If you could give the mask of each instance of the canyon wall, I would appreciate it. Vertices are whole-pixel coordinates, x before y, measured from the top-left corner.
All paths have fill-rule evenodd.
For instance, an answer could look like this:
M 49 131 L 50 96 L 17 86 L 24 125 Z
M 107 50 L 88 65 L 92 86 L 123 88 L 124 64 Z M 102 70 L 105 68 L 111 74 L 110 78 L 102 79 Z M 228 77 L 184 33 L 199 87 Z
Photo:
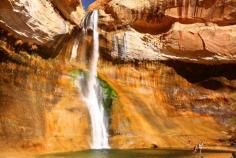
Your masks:
M 123 0 L 99 0 L 90 6 L 89 10 L 96 9 L 100 9 L 100 21 L 101 37 L 100 41 L 101 49 L 101 55 L 105 61 L 109 60 L 111 62 L 102 62 L 100 69 L 103 76 L 109 83 L 113 85 L 119 96 L 112 106 L 111 125 L 111 143 L 116 147 L 142 147 L 190 147 L 202 141 L 209 147 L 213 148 L 222 147 L 233 147 L 235 144 L 235 100 L 234 96 L 235 88 L 235 75 L 234 71 L 235 63 L 236 5 L 236 1 L 209 1 L 205 0 L 201 1 L 190 0 L 182 1 L 161 1 L 143 0 L 138 3 L 134 0 L 125 1 Z
M 83 102 L 82 103 L 77 87 L 71 83 L 73 83 L 73 79 L 68 71 L 64 71 L 64 67 L 61 62 L 47 61 L 36 55 L 30 55 L 23 51 L 16 53 L 6 47 L 4 43 L 1 43 L 0 51 L 2 55 L 0 59 L 1 63 L 0 69 L 1 73 L 0 86 L 0 102 L 1 114 L 0 118 L 1 122 L 0 129 L 0 151 L 25 151 L 36 152 L 63 151 L 87 149 L 89 146 L 90 134 L 89 117 L 87 109 Z
M 203 141 L 206 147 L 217 149 L 232 148 L 235 143 L 234 137 L 235 129 L 235 73 L 232 72 L 236 65 L 224 65 L 214 66 L 177 62 L 160 62 L 154 63 L 150 62 L 134 63 L 114 63 L 106 62 L 100 65 L 101 76 L 110 83 L 117 93 L 118 97 L 113 103 L 112 107 L 110 137 L 110 142 L 114 147 L 123 148 L 141 148 L 145 147 L 149 148 L 156 147 L 191 148 L 196 144 Z
M 99 77 L 108 82 L 118 95 L 110 107 L 109 142 L 113 148 L 148 148 L 167 147 L 190 148 L 203 141 L 206 147 L 222 149 L 235 149 L 236 141 L 236 108 L 235 99 L 236 77 L 235 71 L 236 37 L 236 1 L 186 0 L 182 1 L 166 0 L 142 0 L 138 2 L 134 0 L 97 0 L 88 10 L 99 9 L 100 17 L 99 25 L 100 33 L 100 60 L 98 69 Z M 0 91 L 0 104 L 1 108 L 0 125 L 0 150 L 17 150 L 45 152 L 60 151 L 80 150 L 89 148 L 91 129 L 87 108 L 81 99 L 79 91 L 74 82 L 72 70 L 85 69 L 81 62 L 83 56 L 87 57 L 91 56 L 91 38 L 85 39 L 81 36 L 80 23 L 84 14 L 81 2 L 76 0 L 50 1 L 45 0 L 25 1 L 4 0 L 0 5 L 0 9 L 7 12 L 0 12 L 1 31 L 0 42 L 0 60 L 1 64 Z M 71 60 L 73 44 L 75 39 L 81 41 L 75 59 Z M 84 40 L 89 43 L 87 53 L 83 54 Z
M 236 50 L 235 49 L 235 43 L 236 1 L 232 0 L 228 1 L 223 1 L 219 0 L 215 1 L 210 1 L 206 0 L 200 1 L 196 0 L 176 1 L 172 0 L 162 1 L 143 0 L 138 3 L 134 0 L 124 1 L 126 0 L 113 0 L 106 3 L 96 3 L 89 9 L 102 8 L 100 24 L 101 28 L 106 31 L 106 35 L 109 36 L 107 41 L 112 41 L 112 36 L 126 36 L 127 47 L 127 56 L 126 60 L 140 60 L 144 59 L 155 60 L 167 60 L 171 59 L 183 61 L 208 64 L 227 63 L 234 63 Z M 139 47 L 135 47 L 137 43 L 139 43 Z
M 46 0 L 40 1 L 24 1 L 4 0 L 0 5 L 0 23 L 1 28 L 0 33 L 0 48 L 1 58 L 0 56 L 1 65 L 0 69 L 1 73 L 0 96 L 1 114 L 0 147 L 1 151 L 21 151 L 40 152 L 65 151 L 87 149 L 89 148 L 90 134 L 89 118 L 87 108 L 81 100 L 77 87 L 73 84 L 75 80 L 71 77 L 70 68 L 65 68 L 65 61 L 59 57 L 56 59 L 47 59 L 56 56 L 54 53 L 60 50 L 60 46 L 64 47 L 63 43 L 67 40 L 69 40 L 74 27 L 80 23 L 84 15 L 84 11 L 80 0 L 68 1 L 50 1 Z

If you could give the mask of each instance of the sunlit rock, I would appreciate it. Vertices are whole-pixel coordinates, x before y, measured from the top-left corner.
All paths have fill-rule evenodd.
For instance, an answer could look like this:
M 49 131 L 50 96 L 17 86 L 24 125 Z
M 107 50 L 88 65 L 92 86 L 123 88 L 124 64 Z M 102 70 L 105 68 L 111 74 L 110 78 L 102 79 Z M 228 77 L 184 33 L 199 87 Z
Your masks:
M 102 91 L 103 95 L 115 92 L 116 96 L 110 100 L 106 108 L 109 112 L 107 131 L 108 141 L 111 148 L 139 148 L 174 147 L 184 149 L 190 149 L 200 142 L 204 142 L 206 149 L 235 150 L 236 140 L 235 134 L 236 110 L 235 102 L 236 98 L 236 75 L 235 70 L 236 40 L 235 1 L 191 0 L 178 1 L 136 0 L 99 0 L 92 4 L 88 10 L 99 9 L 98 34 L 94 31 L 91 19 L 85 17 L 80 0 L 32 0 L 3 0 L 0 6 L 1 33 L 0 40 L 0 112 L 0 150 L 47 152 L 81 150 L 90 149 L 93 138 L 91 134 L 92 128 L 88 107 L 79 88 L 89 86 L 96 89 L 96 84 L 83 83 L 78 87 L 78 78 L 73 72 L 78 70 L 86 72 L 95 80 L 95 75 L 110 87 Z M 94 101 L 102 99 L 96 96 L 96 99 L 88 99 Z M 95 54 L 97 62 L 93 61 Z M 47 46 L 47 52 L 43 47 Z M 98 52 L 100 56 L 98 61 Z
M 24 0 L 17 1 L 15 0 L 3 0 L 0 5 L 1 14 L 0 15 L 0 21 L 2 26 L 13 32 L 18 36 L 22 37 L 26 40 L 35 42 L 39 44 L 44 44 L 48 42 L 56 39 L 56 37 L 70 32 L 73 26 L 61 16 L 53 5 L 50 1 L 44 0 L 43 1 L 37 0 L 32 1 Z

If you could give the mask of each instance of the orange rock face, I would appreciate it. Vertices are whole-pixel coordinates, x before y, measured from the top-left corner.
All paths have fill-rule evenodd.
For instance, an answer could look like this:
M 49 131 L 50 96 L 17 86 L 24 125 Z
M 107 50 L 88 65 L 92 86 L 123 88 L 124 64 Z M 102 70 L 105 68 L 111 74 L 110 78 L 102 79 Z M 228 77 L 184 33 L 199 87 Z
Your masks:
M 150 148 L 154 146 L 163 147 L 192 148 L 193 145 L 203 141 L 208 148 L 230 148 L 235 128 L 235 116 L 236 110 L 234 102 L 235 73 L 231 73 L 230 69 L 234 69 L 235 65 L 210 66 L 177 62 L 136 64 L 115 64 L 115 63 L 106 62 L 101 65 L 100 70 L 101 76 L 110 83 L 118 94 L 118 98 L 113 102 L 112 109 L 110 129 L 110 141 L 113 147 L 118 148 Z M 213 68 L 215 71 L 211 71 Z
M 109 142 L 113 148 L 139 148 L 168 147 L 191 148 L 202 140 L 207 148 L 232 149 L 236 144 L 236 108 L 235 104 L 236 76 L 235 72 L 236 50 L 236 1 L 190 0 L 180 1 L 140 0 L 114 0 L 99 0 L 90 6 L 88 10 L 99 9 L 100 17 L 99 25 L 100 33 L 100 50 L 99 77 L 107 81 L 116 92 L 118 97 L 112 102 L 109 129 Z M 8 9 L 11 14 L 0 13 L 1 26 L 7 27 L 11 33 L 1 33 L 0 40 L 0 131 L 0 150 L 19 150 L 45 152 L 89 149 L 91 126 L 88 111 L 81 98 L 79 91 L 70 75 L 70 70 L 82 68 L 81 59 L 91 57 L 92 38 L 85 39 L 81 37 L 81 41 L 76 59 L 71 60 L 71 56 L 74 40 L 81 36 L 81 28 L 74 27 L 82 18 L 83 12 L 80 0 L 51 0 L 32 1 L 31 6 L 11 0 L 5 0 L 0 5 L 0 9 Z M 38 4 L 38 9 L 31 13 L 33 4 Z M 51 50 L 50 54 L 42 49 L 42 45 L 47 47 Z M 82 54 L 84 47 L 88 47 L 86 54 Z M 91 43 L 85 46 L 84 41 Z M 18 12 L 21 8 L 26 12 Z
M 100 27 L 106 33 L 102 33 L 100 42 L 101 48 L 101 52 L 106 59 L 114 59 L 116 62 L 101 67 L 101 72 L 106 80 L 111 83 L 119 95 L 119 98 L 114 102 L 111 121 L 111 143 L 116 147 L 126 148 L 159 146 L 162 147 L 190 147 L 201 140 L 206 142 L 207 146 L 212 148 L 221 146 L 228 147 L 234 144 L 235 118 L 234 91 L 226 90 L 227 85 L 233 89 L 235 77 L 231 74 L 235 61 L 235 44 L 236 4 L 234 0 L 225 2 L 221 1 L 197 1 L 193 0 L 181 1 L 160 1 L 142 0 L 137 3 L 137 1 L 112 0 L 107 3 L 96 2 L 90 6 L 90 10 L 98 8 L 101 16 Z M 166 61 L 163 63 L 156 63 L 145 66 L 145 62 L 153 63 L 150 61 Z M 125 62 L 134 62 L 135 66 L 123 63 Z M 232 63 L 232 65 L 223 65 L 226 64 Z M 172 62 L 176 60 L 181 62 Z
M 69 34 L 72 30 L 75 24 L 79 25 L 84 15 L 84 11 L 82 7 L 82 4 L 80 0 L 54 0 L 50 1 L 46 0 L 38 1 L 40 0 L 30 1 L 3 0 L 0 5 L 1 14 L 0 15 L 0 26 L 15 34 L 14 35 L 22 39 L 25 41 L 34 42 L 41 45 L 46 45 L 50 47 L 52 42 L 56 42 L 51 45 L 56 45 L 58 39 L 63 38 L 65 34 Z
M 62 14 L 64 17 L 65 18 L 73 23 L 77 24 L 78 25 L 80 24 L 82 19 L 84 15 L 84 11 L 83 9 L 81 0 L 53 0 L 52 3 Z
M 127 33 L 128 38 L 127 41 L 134 41 L 140 44 L 140 48 L 135 47 L 127 42 L 127 54 L 131 52 L 135 55 L 133 58 L 127 57 L 127 60 L 140 60 L 144 59 L 155 60 L 167 60 L 172 59 L 190 62 L 210 64 L 223 63 L 234 63 L 236 51 L 235 48 L 236 42 L 235 44 L 236 5 L 236 1 L 210 1 L 206 0 L 200 1 L 195 0 L 177 1 L 161 1 L 143 0 L 138 3 L 134 0 L 124 1 L 126 0 L 113 0 L 108 3 L 97 2 L 90 6 L 90 10 L 94 8 L 102 8 L 101 14 L 100 27 L 104 30 L 108 31 L 111 35 L 109 36 L 117 36 L 117 32 Z M 154 42 L 148 47 L 155 48 L 156 55 L 153 56 L 151 51 L 148 57 L 148 52 L 143 48 L 150 41 Z M 131 29 L 133 35 L 129 36 Z M 138 58 L 136 53 L 141 54 Z
M 0 107 L 1 111 L 0 124 L 0 151 L 7 151 L 44 152 L 67 151 L 88 149 L 90 140 L 90 128 L 89 117 L 87 109 L 83 102 L 81 101 L 80 94 L 73 80 L 68 71 L 66 73 L 63 64 L 55 61 L 48 61 L 36 55 L 30 55 L 26 52 L 22 52 L 17 53 L 9 49 L 5 42 L 0 41 L 1 64 L 0 69 L 1 74 L 0 81 Z

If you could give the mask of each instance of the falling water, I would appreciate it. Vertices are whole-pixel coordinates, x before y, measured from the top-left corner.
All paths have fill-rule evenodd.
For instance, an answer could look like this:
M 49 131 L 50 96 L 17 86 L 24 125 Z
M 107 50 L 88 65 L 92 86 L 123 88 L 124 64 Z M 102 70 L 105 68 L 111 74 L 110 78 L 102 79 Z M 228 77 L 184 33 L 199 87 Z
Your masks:
M 71 59 L 69 60 L 72 60 L 76 58 L 77 57 L 77 53 L 79 45 L 79 41 L 76 39 L 75 39 L 71 52 Z
M 92 133 L 92 139 L 91 148 L 94 149 L 99 149 L 110 148 L 108 142 L 107 122 L 106 124 L 107 120 L 104 109 L 102 99 L 103 101 L 103 97 L 102 95 L 100 86 L 96 76 L 97 76 L 97 65 L 99 57 L 99 35 L 97 31 L 98 17 L 98 13 L 95 9 L 93 12 L 88 14 L 85 18 L 83 24 L 83 28 L 84 36 L 86 36 L 89 29 L 93 31 L 93 52 L 90 60 L 89 67 L 89 72 L 87 76 L 88 77 L 84 76 L 84 78 L 83 82 L 80 87 L 82 88 L 83 98 L 88 108 L 90 114 Z

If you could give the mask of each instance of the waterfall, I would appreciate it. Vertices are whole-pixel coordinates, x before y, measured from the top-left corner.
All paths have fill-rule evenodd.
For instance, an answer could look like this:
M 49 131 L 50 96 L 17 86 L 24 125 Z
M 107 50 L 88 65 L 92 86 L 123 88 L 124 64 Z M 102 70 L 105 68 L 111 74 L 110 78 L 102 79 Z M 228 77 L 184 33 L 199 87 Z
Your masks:
M 91 58 L 89 64 L 89 70 L 88 74 L 78 78 L 80 82 L 81 91 L 83 95 L 82 97 L 88 108 L 90 115 L 91 124 L 92 132 L 91 131 L 92 139 L 91 148 L 94 149 L 99 149 L 110 148 L 109 144 L 108 144 L 107 119 L 104 107 L 103 106 L 103 97 L 99 83 L 97 77 L 97 65 L 99 57 L 99 33 L 97 32 L 98 18 L 98 11 L 94 10 L 93 12 L 87 14 L 83 22 L 83 29 L 85 39 L 87 34 L 88 36 L 88 30 L 92 30 L 93 32 L 93 50 Z
M 71 52 L 71 56 L 70 60 L 76 59 L 79 45 L 79 41 L 76 39 L 75 39 Z

